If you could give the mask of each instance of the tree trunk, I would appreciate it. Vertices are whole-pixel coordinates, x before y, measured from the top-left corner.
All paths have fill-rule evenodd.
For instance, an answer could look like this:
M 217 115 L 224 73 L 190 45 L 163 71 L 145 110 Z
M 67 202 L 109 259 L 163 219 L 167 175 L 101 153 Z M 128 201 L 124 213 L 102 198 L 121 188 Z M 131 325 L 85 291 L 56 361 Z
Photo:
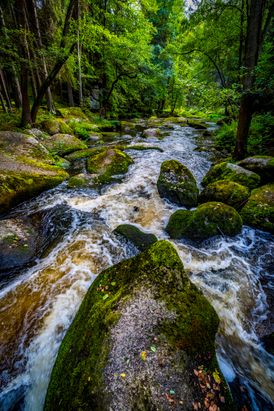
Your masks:
M 6 113 L 8 113 L 8 111 L 5 104 L 4 99 L 0 90 L 0 99 L 3 111 Z
M 12 111 L 12 107 L 10 99 L 8 92 L 8 89 L 7 89 L 5 77 L 2 69 L 0 69 L 0 82 L 4 97 L 4 98 L 6 102 L 6 106 L 7 106 L 9 111 Z
M 68 99 L 69 105 L 70 107 L 74 107 L 74 103 L 73 92 L 71 84 L 68 81 L 67 83 Z
M 20 84 L 18 78 L 18 76 L 14 65 L 12 62 L 11 66 L 12 72 L 14 78 L 15 90 L 15 103 L 17 108 L 20 108 L 22 105 L 22 97 L 20 88 Z M 3 28 L 7 28 L 6 27 L 3 10 L 0 5 L 0 17 Z M 7 41 L 8 39 L 8 37 L 5 30 L 4 32 L 4 36 Z
M 45 80 L 44 81 L 38 91 L 37 96 L 34 101 L 32 106 L 31 113 L 32 122 L 34 123 L 36 119 L 37 114 L 41 104 L 44 96 L 47 90 L 55 79 L 64 64 L 67 60 L 74 49 L 77 43 L 73 43 L 68 51 L 61 57 L 57 61 Z M 70 22 L 74 9 L 77 0 L 70 0 L 67 11 L 64 24 L 62 36 L 60 44 L 60 49 L 64 49 L 66 45 L 66 39 L 69 29 Z
M 63 56 L 62 58 L 58 60 L 46 79 L 45 80 L 42 84 L 34 101 L 32 107 L 31 112 L 31 116 L 33 123 L 35 122 L 37 114 L 47 89 L 52 84 L 63 65 L 67 60 L 75 47 L 75 42 L 71 47 L 67 55 Z
M 80 5 L 80 0 L 78 0 L 78 8 L 77 12 L 78 22 L 77 43 L 77 47 L 78 65 L 78 71 L 79 91 L 79 103 L 81 107 L 83 104 L 83 87 L 82 80 L 81 61 L 81 55 L 80 36 L 80 12 L 81 14 Z
M 28 68 L 26 67 L 22 67 L 21 74 L 21 83 L 22 103 L 22 104 L 21 126 L 24 127 L 28 124 L 32 124 L 32 120 L 31 116 L 28 89 Z
M 241 159 L 245 157 L 249 130 L 253 113 L 253 107 L 252 89 L 255 79 L 255 69 L 257 64 L 260 45 L 262 40 L 261 31 L 262 33 L 262 19 L 264 3 L 264 0 L 250 0 L 248 13 L 247 32 L 245 46 L 245 54 L 244 58 L 245 74 L 243 80 L 243 94 L 240 103 L 239 117 L 234 155 L 235 159 Z
M 42 50 L 43 46 L 42 39 L 37 11 L 36 4 L 34 0 L 26 0 L 28 5 L 28 9 L 30 10 L 30 14 L 32 18 L 32 26 L 33 26 L 36 37 L 37 45 L 40 50 Z M 54 106 L 51 91 L 49 87 L 46 91 L 46 95 L 47 105 L 49 111 L 55 113 L 55 109 Z M 45 58 L 43 54 L 41 58 L 42 62 L 42 81 L 39 75 L 39 86 L 40 88 L 42 82 L 43 81 L 47 78 L 48 74 L 48 72 Z
M 253 112 L 253 101 L 254 99 L 252 94 L 247 93 L 242 95 L 240 102 L 239 122 L 237 131 L 236 144 L 234 155 L 235 159 L 239 160 L 245 157 L 247 145 L 247 137 L 249 130 L 252 118 Z

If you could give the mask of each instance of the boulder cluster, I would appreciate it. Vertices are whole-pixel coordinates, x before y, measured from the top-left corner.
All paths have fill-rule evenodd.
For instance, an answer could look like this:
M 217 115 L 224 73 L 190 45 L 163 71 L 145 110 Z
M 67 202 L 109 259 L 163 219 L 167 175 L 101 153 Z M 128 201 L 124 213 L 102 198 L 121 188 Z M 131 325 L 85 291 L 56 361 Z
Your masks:
M 227 162 L 223 162 L 212 166 L 202 181 L 203 190 L 199 193 L 196 181 L 190 171 L 182 164 L 176 160 L 165 161 L 162 165 L 157 185 L 160 196 L 185 208 L 176 212 L 170 218 L 166 229 L 172 239 L 185 237 L 194 240 L 204 240 L 216 235 L 223 235 L 234 236 L 240 232 L 243 224 L 272 233 L 274 233 L 274 161 L 272 157 L 265 156 L 257 157 L 249 157 L 237 164 Z M 196 210 L 188 210 L 197 206 Z

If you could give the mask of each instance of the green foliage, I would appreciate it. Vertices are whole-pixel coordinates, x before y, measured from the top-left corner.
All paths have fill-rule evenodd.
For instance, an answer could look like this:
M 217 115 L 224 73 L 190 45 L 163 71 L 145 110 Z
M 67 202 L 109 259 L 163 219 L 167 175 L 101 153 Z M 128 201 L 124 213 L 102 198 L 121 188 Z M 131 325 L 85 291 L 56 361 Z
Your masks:
M 247 148 L 248 155 L 267 154 L 274 151 L 274 143 L 273 139 L 274 129 L 274 117 L 271 113 L 262 114 L 254 115 L 251 124 Z M 233 153 L 233 150 L 235 146 L 236 139 L 237 125 L 237 121 L 232 121 L 231 123 L 222 125 L 216 133 L 215 138 L 215 147 L 220 150 L 225 150 L 229 153 Z

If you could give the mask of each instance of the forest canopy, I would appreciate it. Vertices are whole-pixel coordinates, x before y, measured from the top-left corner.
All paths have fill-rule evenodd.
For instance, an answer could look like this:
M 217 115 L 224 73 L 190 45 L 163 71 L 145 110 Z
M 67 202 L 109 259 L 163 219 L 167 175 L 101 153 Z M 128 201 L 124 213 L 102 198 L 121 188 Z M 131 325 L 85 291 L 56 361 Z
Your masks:
M 143 116 L 194 113 L 204 116 L 209 113 L 223 116 L 225 124 L 219 143 L 227 145 L 229 149 L 236 144 L 234 156 L 241 159 L 247 150 L 263 152 L 272 148 L 273 118 L 273 16 L 274 0 L 183 1 L 175 0 L 136 0 L 130 1 L 98 0 L 5 0 L 1 3 L 0 12 L 1 35 L 0 96 L 3 112 L 21 112 L 21 125 L 35 124 L 40 107 L 56 114 L 61 106 L 79 106 L 105 117 L 124 118 Z M 248 135 L 251 139 L 251 148 L 247 147 Z

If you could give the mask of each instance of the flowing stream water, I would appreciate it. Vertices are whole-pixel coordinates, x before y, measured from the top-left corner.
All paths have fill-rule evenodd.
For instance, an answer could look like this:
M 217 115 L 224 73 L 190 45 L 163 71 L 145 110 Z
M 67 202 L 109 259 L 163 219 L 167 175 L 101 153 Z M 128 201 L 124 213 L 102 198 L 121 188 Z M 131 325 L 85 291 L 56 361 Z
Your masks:
M 161 164 L 165 159 L 178 159 L 191 170 L 199 183 L 210 166 L 209 153 L 194 151 L 199 133 L 191 128 L 175 125 L 164 139 L 150 138 L 143 140 L 138 133 L 131 139 L 131 143 L 141 143 L 160 146 L 163 152 L 152 150 L 141 151 L 127 150 L 135 161 L 122 182 L 105 187 L 101 193 L 90 189 L 68 189 L 65 183 L 16 208 L 11 214 L 17 216 L 31 214 L 65 204 L 64 213 L 71 215 L 64 236 L 43 258 L 37 260 L 34 266 L 21 272 L 0 290 L 0 322 L 1 326 L 0 341 L 0 411 L 16 410 L 35 411 L 42 410 L 51 371 L 61 342 L 88 288 L 98 273 L 110 266 L 137 253 L 137 249 L 111 233 L 120 223 L 132 223 L 147 231 L 152 232 L 162 239 L 168 237 L 164 229 L 170 216 L 178 207 L 159 197 L 156 184 Z M 274 236 L 244 226 L 241 234 L 234 238 L 216 237 L 199 245 L 191 244 L 185 240 L 173 241 L 192 281 L 200 288 L 216 310 L 220 319 L 220 326 L 217 338 L 217 354 L 220 366 L 237 399 L 248 396 L 251 410 L 273 410 L 274 392 L 274 357 L 265 351 L 259 339 L 263 329 L 269 326 L 271 294 L 273 299 Z

